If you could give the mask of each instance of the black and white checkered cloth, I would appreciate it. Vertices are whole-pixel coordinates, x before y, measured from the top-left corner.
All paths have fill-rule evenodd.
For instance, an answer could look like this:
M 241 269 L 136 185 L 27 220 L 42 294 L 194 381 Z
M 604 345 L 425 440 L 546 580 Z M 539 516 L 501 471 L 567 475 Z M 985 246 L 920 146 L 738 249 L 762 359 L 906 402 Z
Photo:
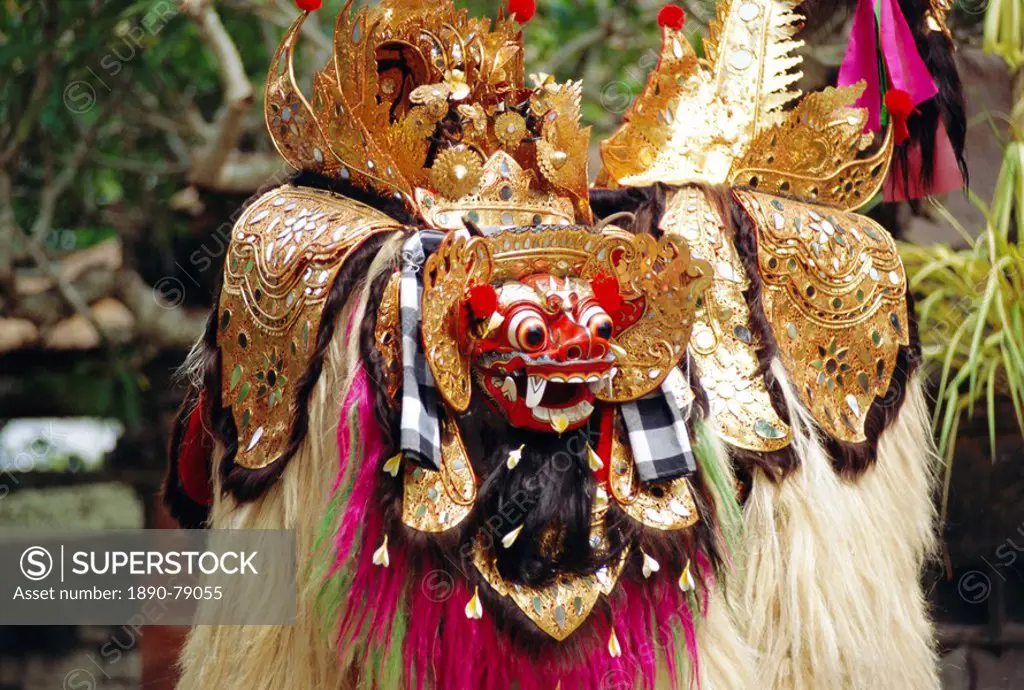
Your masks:
M 403 388 L 400 439 L 401 450 L 405 456 L 426 469 L 435 470 L 440 469 L 440 428 L 438 418 L 439 393 L 422 349 L 421 329 L 422 268 L 428 254 L 436 250 L 444 236 L 444 232 L 422 231 L 411 236 L 403 245 L 401 278 L 399 293 L 402 341 Z
M 641 399 L 622 404 L 622 415 L 627 431 L 639 479 L 646 483 L 670 480 L 695 473 L 697 469 L 687 429 L 687 422 L 691 407 L 681 409 L 675 392 L 683 375 L 677 368 L 672 373 L 662 385 L 660 389 Z

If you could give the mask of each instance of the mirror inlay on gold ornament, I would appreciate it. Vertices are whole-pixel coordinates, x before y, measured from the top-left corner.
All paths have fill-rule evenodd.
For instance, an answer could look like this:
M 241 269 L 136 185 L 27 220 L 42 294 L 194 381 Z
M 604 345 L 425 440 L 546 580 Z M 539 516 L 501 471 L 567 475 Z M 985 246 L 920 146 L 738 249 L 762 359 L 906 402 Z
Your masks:
M 762 304 L 779 346 L 779 354 L 805 405 L 829 434 L 847 442 L 865 441 L 864 425 L 872 404 L 887 393 L 901 347 L 910 344 L 905 272 L 892 237 L 874 221 L 860 215 L 739 190 L 734 195 L 752 219 L 757 231 L 759 269 L 763 281 Z

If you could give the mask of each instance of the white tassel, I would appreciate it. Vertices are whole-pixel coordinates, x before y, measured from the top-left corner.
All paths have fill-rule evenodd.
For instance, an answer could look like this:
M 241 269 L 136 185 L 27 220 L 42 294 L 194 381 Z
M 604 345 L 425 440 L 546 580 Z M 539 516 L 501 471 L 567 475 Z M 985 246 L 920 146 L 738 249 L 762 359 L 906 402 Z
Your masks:
M 692 592 L 695 588 L 695 583 L 692 576 L 690 568 L 690 562 L 687 563 L 679 579 L 679 587 L 684 592 Z
M 512 531 L 504 536 L 502 540 L 503 547 L 507 549 L 511 547 L 514 543 L 525 526 L 521 525 Z
M 475 587 L 474 595 L 465 607 L 465 614 L 468 619 L 473 620 L 477 620 L 481 619 L 483 615 L 483 611 L 479 596 L 479 587 Z
M 383 471 L 393 477 L 397 477 L 403 456 L 402 452 L 399 452 L 387 460 L 383 467 Z
M 386 568 L 390 566 L 390 558 L 388 548 L 388 537 L 385 535 L 383 542 L 374 553 L 372 561 L 374 565 L 380 566 Z
M 525 443 L 517 449 L 510 451 L 506 463 L 509 470 L 515 469 L 521 461 L 522 455 L 525 448 Z
M 659 562 L 647 553 L 642 551 L 643 563 L 642 568 L 642 572 L 645 579 L 649 579 L 652 574 L 659 572 L 661 567 Z
M 608 649 L 609 653 L 612 658 L 618 658 L 622 656 L 622 650 L 618 638 L 613 628 L 608 643 Z

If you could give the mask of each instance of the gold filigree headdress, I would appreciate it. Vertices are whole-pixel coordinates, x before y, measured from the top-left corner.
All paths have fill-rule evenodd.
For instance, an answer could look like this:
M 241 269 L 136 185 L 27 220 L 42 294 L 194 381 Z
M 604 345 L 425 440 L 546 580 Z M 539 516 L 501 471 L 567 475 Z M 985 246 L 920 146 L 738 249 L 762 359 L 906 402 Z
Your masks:
M 793 110 L 786 107 L 802 96 L 794 87 L 801 58 L 794 52 L 803 43 L 794 39 L 799 19 L 793 0 L 723 0 L 704 44 L 706 59 L 699 59 L 681 30 L 665 25 L 660 61 L 625 119 L 624 125 L 601 146 L 605 169 L 599 181 L 624 186 L 642 186 L 657 182 L 676 183 L 736 184 L 807 199 L 849 210 L 863 205 L 878 191 L 886 177 L 892 153 L 892 136 L 874 153 L 868 153 L 873 136 L 862 133 L 867 111 L 850 107 L 862 93 L 863 87 L 834 88 L 804 96 Z
M 308 12 L 293 22 L 275 55 L 266 88 L 266 122 L 277 149 L 293 167 L 346 180 L 400 200 L 436 227 L 453 227 L 439 217 L 461 219 L 474 211 L 480 226 L 510 226 L 524 217 L 539 223 L 589 221 L 587 155 L 589 128 L 580 128 L 580 83 L 556 84 L 547 75 L 534 75 L 532 89 L 525 84 L 521 32 L 513 19 L 501 16 L 495 21 L 469 17 L 467 10 L 456 10 L 451 0 L 429 3 L 406 0 L 387 0 L 352 13 L 350 0 L 337 16 L 331 61 L 314 75 L 312 97 L 307 99 L 297 84 L 294 63 L 297 39 Z M 486 171 L 506 170 L 517 178 L 508 185 L 482 179 Z

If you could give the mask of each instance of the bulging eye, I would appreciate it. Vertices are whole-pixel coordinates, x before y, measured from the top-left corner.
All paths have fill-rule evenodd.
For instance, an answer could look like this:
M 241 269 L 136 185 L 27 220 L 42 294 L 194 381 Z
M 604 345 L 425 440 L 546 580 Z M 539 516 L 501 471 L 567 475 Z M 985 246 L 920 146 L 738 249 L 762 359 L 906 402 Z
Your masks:
M 597 305 L 593 305 L 586 308 L 581 316 L 580 323 L 590 331 L 593 336 L 605 339 L 609 339 L 613 335 L 614 325 L 611 318 L 603 308 Z
M 531 309 L 526 309 L 516 313 L 510 320 L 508 328 L 508 339 L 512 346 L 525 352 L 533 352 L 541 350 L 547 343 L 548 335 L 546 323 L 538 312 Z

